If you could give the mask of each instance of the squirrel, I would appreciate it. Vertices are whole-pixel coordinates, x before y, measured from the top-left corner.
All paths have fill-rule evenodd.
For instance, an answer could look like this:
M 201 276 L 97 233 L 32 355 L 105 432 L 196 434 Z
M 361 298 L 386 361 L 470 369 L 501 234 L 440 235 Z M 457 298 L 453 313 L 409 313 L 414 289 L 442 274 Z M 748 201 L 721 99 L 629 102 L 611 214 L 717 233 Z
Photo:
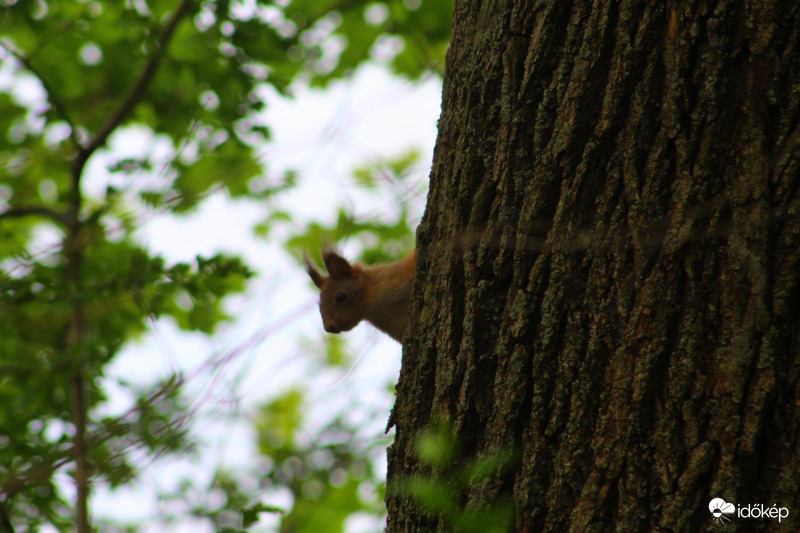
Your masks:
M 397 262 L 380 265 L 351 264 L 329 247 L 323 247 L 321 255 L 328 274 L 326 275 L 304 255 L 305 268 L 314 284 L 320 289 L 320 310 L 325 330 L 332 333 L 352 330 L 363 319 L 401 343 L 408 324 L 414 274 L 416 265 L 415 250 Z

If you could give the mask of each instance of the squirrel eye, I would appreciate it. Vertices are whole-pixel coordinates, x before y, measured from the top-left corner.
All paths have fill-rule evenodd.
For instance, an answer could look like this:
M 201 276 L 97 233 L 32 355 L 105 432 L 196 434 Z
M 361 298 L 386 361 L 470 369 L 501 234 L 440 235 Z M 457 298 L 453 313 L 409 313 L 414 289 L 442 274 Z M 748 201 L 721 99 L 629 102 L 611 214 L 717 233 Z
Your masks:
M 340 304 L 345 302 L 347 299 L 347 295 L 345 292 L 341 291 L 335 294 L 335 302 Z

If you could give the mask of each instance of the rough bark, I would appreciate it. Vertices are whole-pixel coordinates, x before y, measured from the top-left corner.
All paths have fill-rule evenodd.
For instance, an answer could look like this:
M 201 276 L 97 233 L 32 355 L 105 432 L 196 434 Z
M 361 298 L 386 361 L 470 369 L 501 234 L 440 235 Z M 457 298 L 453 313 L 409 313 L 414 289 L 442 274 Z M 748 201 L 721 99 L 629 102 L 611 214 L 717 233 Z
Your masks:
M 456 530 L 449 516 L 408 491 L 410 479 L 428 479 L 456 493 L 461 510 L 490 510 L 500 502 L 511 502 L 507 529 L 513 531 L 703 531 L 717 527 L 707 505 L 716 496 L 739 505 L 760 503 L 789 509 L 784 520 L 732 518 L 725 531 L 800 531 L 800 16 L 800 2 L 727 0 L 703 2 L 512 0 L 456 2 L 427 211 L 419 229 L 415 294 L 393 418 L 397 436 L 389 452 L 388 533 Z M 417 436 L 436 427 L 447 427 L 456 447 L 447 465 L 422 461 L 417 452 Z M 512 453 L 512 463 L 464 481 L 457 469 L 498 453 Z

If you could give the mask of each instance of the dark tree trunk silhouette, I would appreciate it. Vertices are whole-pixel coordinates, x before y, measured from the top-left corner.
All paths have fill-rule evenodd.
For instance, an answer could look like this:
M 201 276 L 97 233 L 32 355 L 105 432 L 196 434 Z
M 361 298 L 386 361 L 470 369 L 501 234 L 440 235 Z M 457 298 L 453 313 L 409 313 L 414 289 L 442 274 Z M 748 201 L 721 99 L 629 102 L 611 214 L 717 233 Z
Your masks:
M 751 504 L 788 509 L 788 518 L 727 516 L 726 531 L 800 531 L 800 1 L 624 1 L 510 0 L 502 2 L 456 1 L 427 211 L 419 229 L 415 297 L 392 420 L 397 434 L 389 453 L 388 533 L 466 530 L 447 513 L 411 489 L 417 479 L 454 495 L 459 513 L 489 513 L 498 506 L 510 508 L 503 530 L 522 532 L 649 531 L 697 532 L 718 527 L 708 505 L 715 496 L 741 507 Z M 446 462 L 429 462 L 419 456 L 419 435 L 445 428 L 455 447 Z M 495 456 L 511 457 L 481 475 L 462 476 L 465 467 Z

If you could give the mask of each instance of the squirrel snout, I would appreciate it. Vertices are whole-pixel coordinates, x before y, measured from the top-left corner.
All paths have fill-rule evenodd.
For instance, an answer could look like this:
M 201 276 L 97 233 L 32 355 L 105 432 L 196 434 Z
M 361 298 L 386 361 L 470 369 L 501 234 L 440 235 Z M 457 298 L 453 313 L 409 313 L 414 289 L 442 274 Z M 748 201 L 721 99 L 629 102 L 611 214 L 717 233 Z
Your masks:
M 337 333 L 341 333 L 342 329 L 334 325 L 329 323 L 324 323 L 324 328 L 327 332 L 337 334 Z

